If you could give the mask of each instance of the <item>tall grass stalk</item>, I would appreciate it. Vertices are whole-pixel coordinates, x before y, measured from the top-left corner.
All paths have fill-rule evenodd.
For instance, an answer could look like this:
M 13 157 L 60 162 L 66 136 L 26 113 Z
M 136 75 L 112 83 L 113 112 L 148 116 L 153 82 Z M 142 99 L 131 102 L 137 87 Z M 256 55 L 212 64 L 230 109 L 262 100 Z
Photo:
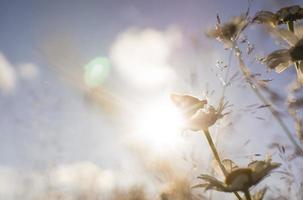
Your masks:
M 274 118 L 280 126 L 293 145 L 295 146 L 296 150 L 302 154 L 303 154 L 303 150 L 296 140 L 293 136 L 291 132 L 286 125 L 282 119 L 278 114 L 278 111 L 271 105 L 273 105 L 271 101 L 266 98 L 261 92 L 257 85 L 255 85 L 250 77 L 251 74 L 249 70 L 246 66 L 244 62 L 242 57 L 242 53 L 238 46 L 235 43 L 233 48 L 238 59 L 240 69 L 245 79 L 248 83 L 250 87 L 255 94 L 264 105 L 269 105 L 268 108 Z

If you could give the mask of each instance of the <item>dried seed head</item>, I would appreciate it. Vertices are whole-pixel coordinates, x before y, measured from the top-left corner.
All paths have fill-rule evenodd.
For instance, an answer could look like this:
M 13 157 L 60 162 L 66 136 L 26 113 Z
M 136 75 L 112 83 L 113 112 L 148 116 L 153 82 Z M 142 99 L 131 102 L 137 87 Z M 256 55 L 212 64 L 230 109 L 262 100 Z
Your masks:
M 247 24 L 247 22 L 246 18 L 242 16 L 237 16 L 239 17 L 233 17 L 230 22 L 228 22 L 222 25 L 221 24 L 217 24 L 215 28 L 210 30 L 211 31 L 206 32 L 206 35 L 209 37 L 214 38 L 224 43 L 225 47 L 230 48 L 232 47 L 232 43 L 243 29 L 244 29 Z
M 228 23 L 221 27 L 221 31 L 223 36 L 227 38 L 225 39 L 231 39 L 236 35 L 238 28 L 237 29 L 237 24 L 233 22 L 229 22 L 231 23 Z
M 303 18 L 303 8 L 297 5 L 293 6 L 287 7 L 285 7 L 277 11 L 276 14 L 278 18 L 278 24 L 281 24 L 294 21 L 299 20 Z

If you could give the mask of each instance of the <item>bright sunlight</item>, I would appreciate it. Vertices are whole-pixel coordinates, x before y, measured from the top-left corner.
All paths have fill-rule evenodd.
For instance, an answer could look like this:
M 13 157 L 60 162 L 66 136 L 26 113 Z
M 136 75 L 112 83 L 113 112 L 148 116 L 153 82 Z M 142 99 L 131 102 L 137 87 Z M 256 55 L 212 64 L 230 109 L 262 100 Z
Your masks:
M 145 110 L 140 113 L 135 119 L 134 124 L 134 136 L 143 142 L 149 145 L 157 150 L 169 150 L 174 148 L 182 143 L 181 130 L 184 124 L 183 118 L 181 114 L 177 108 L 169 102 L 162 103 L 156 103 L 149 107 Z

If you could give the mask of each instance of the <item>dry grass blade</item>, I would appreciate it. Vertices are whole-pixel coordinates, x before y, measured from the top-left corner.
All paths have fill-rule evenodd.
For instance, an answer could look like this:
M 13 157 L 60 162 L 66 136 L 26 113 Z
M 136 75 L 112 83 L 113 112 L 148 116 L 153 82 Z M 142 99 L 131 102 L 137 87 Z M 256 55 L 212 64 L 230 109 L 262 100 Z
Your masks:
M 268 108 L 274 118 L 280 126 L 286 135 L 295 147 L 297 151 L 303 154 L 303 150 L 301 146 L 298 143 L 282 119 L 278 114 L 278 112 L 277 110 L 273 108 L 272 103 L 268 100 L 266 98 L 261 92 L 258 88 L 258 86 L 254 84 L 254 79 L 250 76 L 251 72 L 249 70 L 246 66 L 242 58 L 242 53 L 238 46 L 234 42 L 234 48 L 236 56 L 238 60 L 240 69 L 243 74 L 244 77 L 248 83 L 250 87 L 255 94 L 260 100 L 263 104 L 267 105 L 271 105 Z

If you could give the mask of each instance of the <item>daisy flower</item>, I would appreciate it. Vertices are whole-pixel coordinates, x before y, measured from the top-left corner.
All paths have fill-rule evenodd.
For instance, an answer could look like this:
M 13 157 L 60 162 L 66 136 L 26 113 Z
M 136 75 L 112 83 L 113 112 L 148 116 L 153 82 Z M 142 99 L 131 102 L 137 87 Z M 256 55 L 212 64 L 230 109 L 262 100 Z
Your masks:
M 239 191 L 244 192 L 248 191 L 251 187 L 256 185 L 266 177 L 270 175 L 271 171 L 279 167 L 282 164 L 271 162 L 271 158 L 270 160 L 254 161 L 250 162 L 247 167 L 243 168 L 235 167 L 230 171 L 228 173 L 226 177 L 224 182 L 217 179 L 211 176 L 203 174 L 197 177 L 205 182 L 194 186 L 194 188 L 198 188 L 202 187 L 206 190 L 212 189 L 215 190 L 225 192 L 237 192 Z
M 264 24 L 270 25 L 270 26 L 274 27 L 281 24 L 285 24 L 289 22 L 293 22 L 299 20 L 303 18 L 303 8 L 298 5 L 293 5 L 295 6 L 291 6 L 282 8 L 275 13 L 274 13 L 270 11 L 261 11 L 257 12 L 252 21 L 255 23 Z
M 280 73 L 287 69 L 296 63 L 297 66 L 296 71 L 297 69 L 297 79 L 299 82 L 303 82 L 303 38 L 299 39 L 295 34 L 285 29 L 275 30 L 276 35 L 283 39 L 288 43 L 289 47 L 290 48 L 280 49 L 275 51 L 271 53 L 263 59 L 263 61 L 270 69 L 274 69 L 277 73 Z

